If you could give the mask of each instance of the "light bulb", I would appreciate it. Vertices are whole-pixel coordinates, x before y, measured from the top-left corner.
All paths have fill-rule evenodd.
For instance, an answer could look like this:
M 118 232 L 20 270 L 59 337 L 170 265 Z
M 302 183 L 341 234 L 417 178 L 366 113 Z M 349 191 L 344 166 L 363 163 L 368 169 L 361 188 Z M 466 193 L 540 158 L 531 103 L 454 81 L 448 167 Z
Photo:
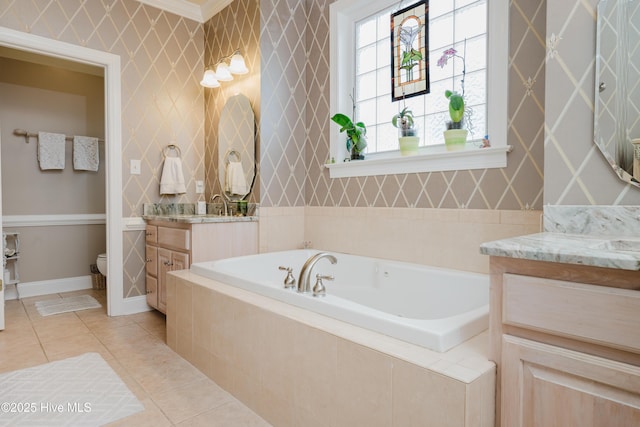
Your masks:
M 249 71 L 245 63 L 243 56 L 237 51 L 232 57 L 230 61 L 229 70 L 231 73 L 239 75 L 245 74 Z
M 212 88 L 220 87 L 220 84 L 216 78 L 216 76 L 213 70 L 209 69 L 207 69 L 204 74 L 203 78 L 200 83 L 202 86 Z
M 227 64 L 223 62 L 221 62 L 217 65 L 215 75 L 218 81 L 229 81 L 233 80 L 233 77 L 230 72 Z

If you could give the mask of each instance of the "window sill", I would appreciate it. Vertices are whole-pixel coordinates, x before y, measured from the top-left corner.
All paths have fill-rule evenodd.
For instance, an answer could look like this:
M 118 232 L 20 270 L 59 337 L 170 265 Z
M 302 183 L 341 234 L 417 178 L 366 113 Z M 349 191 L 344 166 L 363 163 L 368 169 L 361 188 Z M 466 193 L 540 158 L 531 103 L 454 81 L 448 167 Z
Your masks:
M 324 167 L 329 169 L 331 178 L 337 178 L 427 172 L 497 168 L 507 167 L 507 154 L 513 149 L 509 145 L 500 147 L 478 148 L 468 143 L 466 149 L 459 151 L 446 151 L 444 145 L 421 148 L 417 155 L 409 156 L 401 156 L 399 152 L 374 154 L 370 155 L 364 160 L 351 161 L 325 164 Z

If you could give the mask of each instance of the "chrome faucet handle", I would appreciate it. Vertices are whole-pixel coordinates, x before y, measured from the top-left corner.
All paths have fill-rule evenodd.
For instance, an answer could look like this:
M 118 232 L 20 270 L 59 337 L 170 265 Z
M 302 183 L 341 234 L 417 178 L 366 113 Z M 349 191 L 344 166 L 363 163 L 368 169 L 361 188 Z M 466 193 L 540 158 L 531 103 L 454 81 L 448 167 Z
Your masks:
M 286 271 L 287 271 L 287 275 L 284 280 L 284 288 L 286 289 L 291 288 L 295 288 L 296 286 L 296 280 L 293 275 L 292 272 L 292 268 L 290 267 L 278 266 L 279 270 Z
M 334 276 L 326 275 L 316 274 L 316 282 L 313 288 L 313 296 L 316 297 L 322 297 L 326 296 L 326 289 L 322 281 L 325 280 L 334 280 Z

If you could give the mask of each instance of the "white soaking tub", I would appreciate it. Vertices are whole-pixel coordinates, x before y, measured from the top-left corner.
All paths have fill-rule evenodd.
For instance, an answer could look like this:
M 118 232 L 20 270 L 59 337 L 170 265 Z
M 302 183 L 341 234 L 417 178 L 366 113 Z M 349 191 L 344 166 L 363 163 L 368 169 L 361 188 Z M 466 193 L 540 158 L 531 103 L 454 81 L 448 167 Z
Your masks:
M 489 299 L 489 276 L 487 275 L 331 252 L 337 259 L 337 264 L 333 265 L 326 259 L 319 259 L 310 275 L 310 285 L 313 289 L 316 274 L 332 275 L 336 280 L 324 282 L 326 289 L 326 297 L 315 297 L 310 294 L 299 293 L 294 289 L 286 289 L 282 285 L 287 272 L 279 270 L 279 266 L 291 267 L 297 282 L 302 267 L 308 258 L 320 251 L 314 250 L 294 250 L 239 257 L 191 264 L 191 271 L 196 274 L 282 301 L 340 320 L 440 352 L 446 351 L 488 328 Z

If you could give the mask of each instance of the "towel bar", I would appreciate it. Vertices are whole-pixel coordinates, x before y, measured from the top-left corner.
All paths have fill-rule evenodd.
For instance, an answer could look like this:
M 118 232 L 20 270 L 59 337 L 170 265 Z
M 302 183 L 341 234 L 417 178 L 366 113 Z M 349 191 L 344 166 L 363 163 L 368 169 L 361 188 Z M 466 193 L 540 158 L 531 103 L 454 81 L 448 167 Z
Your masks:
M 24 142 L 29 143 L 29 138 L 36 138 L 38 137 L 38 133 L 29 132 L 23 129 L 14 129 L 13 133 L 17 136 L 24 136 L 26 141 Z M 74 137 L 72 136 L 65 136 L 65 140 L 68 141 L 73 141 Z M 104 140 L 102 139 L 98 139 L 98 142 L 104 142 Z

